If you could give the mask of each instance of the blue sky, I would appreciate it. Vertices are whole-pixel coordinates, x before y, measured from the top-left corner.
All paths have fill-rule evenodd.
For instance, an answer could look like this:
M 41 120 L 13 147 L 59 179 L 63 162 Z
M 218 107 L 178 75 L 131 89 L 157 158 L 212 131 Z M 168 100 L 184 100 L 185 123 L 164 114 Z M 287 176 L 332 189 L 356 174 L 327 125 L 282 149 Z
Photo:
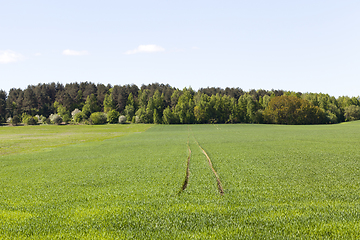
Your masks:
M 45 1 L 41 0 L 23 1 L 10 1 L 0 0 L 1 11 L 0 18 L 0 88 L 7 91 L 13 87 L 25 89 L 29 84 L 56 82 L 64 83 L 87 81 L 114 85 L 135 84 L 139 86 L 155 82 L 163 83 L 180 88 L 191 86 L 194 90 L 203 87 L 239 87 L 245 90 L 254 89 L 279 89 L 306 92 L 321 92 L 336 96 L 344 95 L 353 96 L 360 96 L 360 1 L 331 1 L 306 0 L 300 1 L 243 1 L 239 0 L 235 1 L 155 1 L 151 0 L 115 1 L 66 1 Z

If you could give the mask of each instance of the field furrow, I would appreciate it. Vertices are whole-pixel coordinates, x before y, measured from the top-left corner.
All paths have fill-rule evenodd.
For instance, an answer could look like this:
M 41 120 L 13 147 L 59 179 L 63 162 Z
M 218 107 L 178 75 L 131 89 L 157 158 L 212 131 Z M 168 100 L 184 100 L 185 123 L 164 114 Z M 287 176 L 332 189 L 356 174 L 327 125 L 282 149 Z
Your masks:
M 213 166 L 211 160 L 206 152 L 201 146 L 195 138 L 194 137 L 196 144 L 197 142 L 198 147 L 199 147 L 206 157 L 208 161 L 210 167 L 216 178 L 218 189 L 220 194 L 222 195 L 224 194 L 224 190 L 221 183 L 220 178 Z
M 185 180 L 184 178 L 184 183 L 183 183 L 181 191 L 178 193 L 180 193 L 185 190 L 187 186 L 189 181 L 190 171 L 190 164 L 191 154 L 191 150 L 189 144 L 189 139 L 187 143 L 189 154 L 187 160 L 186 171 Z

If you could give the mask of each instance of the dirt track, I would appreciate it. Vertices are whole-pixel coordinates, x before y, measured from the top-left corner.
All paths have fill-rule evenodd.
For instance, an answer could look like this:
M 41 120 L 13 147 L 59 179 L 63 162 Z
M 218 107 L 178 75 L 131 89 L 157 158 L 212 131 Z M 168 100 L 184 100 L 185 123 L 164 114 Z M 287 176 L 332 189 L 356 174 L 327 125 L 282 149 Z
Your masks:
M 180 193 L 185 190 L 188 184 L 190 172 L 190 164 L 191 154 L 191 150 L 189 144 L 189 140 L 188 142 L 188 147 L 189 153 L 187 161 L 186 175 L 185 178 L 182 188 L 182 190 L 178 193 Z
M 195 141 L 204 154 L 208 160 L 209 165 L 216 178 L 218 188 L 220 195 L 222 195 L 224 194 L 224 190 L 221 183 L 219 175 L 218 175 L 213 166 L 210 158 L 206 152 L 200 145 L 194 136 L 193 134 L 193 137 Z M 181 190 L 179 192 L 180 195 L 187 187 L 189 182 L 190 168 L 191 151 L 189 143 L 189 138 L 187 143 L 189 154 L 187 160 L 186 174 L 185 177 Z
M 220 194 L 222 195 L 224 194 L 224 190 L 221 183 L 220 178 L 215 170 L 213 166 L 210 158 L 206 152 L 200 145 L 195 138 L 194 136 L 194 138 L 197 144 L 207 158 L 208 160 L 209 165 L 215 176 L 217 181 L 218 189 Z

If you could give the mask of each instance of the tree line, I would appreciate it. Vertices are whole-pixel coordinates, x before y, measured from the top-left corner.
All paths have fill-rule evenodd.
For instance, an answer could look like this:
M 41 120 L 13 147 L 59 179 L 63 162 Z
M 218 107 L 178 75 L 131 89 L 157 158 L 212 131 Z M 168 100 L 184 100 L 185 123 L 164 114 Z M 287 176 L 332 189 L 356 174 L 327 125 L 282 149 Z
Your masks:
M 30 85 L 25 89 L 14 88 L 7 92 L 0 90 L 0 123 L 8 122 L 15 124 L 22 122 L 26 124 L 68 122 L 95 124 L 124 122 L 166 124 L 219 123 L 264 123 L 287 124 L 313 124 L 336 123 L 360 119 L 360 102 L 359 97 L 352 97 L 344 96 L 336 98 L 327 94 L 319 93 L 306 93 L 278 90 L 255 90 L 245 91 L 240 88 L 202 88 L 195 92 L 192 88 L 177 89 L 168 85 L 155 83 L 139 87 L 135 85 L 118 85 L 114 86 L 87 82 L 64 84 L 58 83 Z

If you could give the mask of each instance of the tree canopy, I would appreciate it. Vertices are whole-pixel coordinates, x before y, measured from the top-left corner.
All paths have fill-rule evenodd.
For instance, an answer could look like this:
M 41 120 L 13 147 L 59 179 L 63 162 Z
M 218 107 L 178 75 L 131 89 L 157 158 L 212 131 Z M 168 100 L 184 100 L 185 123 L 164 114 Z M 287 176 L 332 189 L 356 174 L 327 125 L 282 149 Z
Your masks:
M 245 91 L 240 88 L 202 88 L 195 92 L 192 88 L 177 89 L 169 85 L 155 83 L 139 87 L 135 85 L 115 85 L 115 86 L 85 82 L 64 84 L 56 83 L 29 85 L 25 90 L 13 88 L 7 93 L 0 89 L 0 122 L 24 122 L 27 118 L 23 116 L 37 117 L 39 119 L 48 118 L 53 114 L 57 114 L 66 122 L 70 121 L 79 122 L 85 121 L 98 122 L 97 117 L 101 117 L 101 123 L 107 115 L 107 122 L 115 123 L 120 115 L 126 116 L 127 122 L 165 124 L 213 123 L 262 123 L 285 124 L 308 124 L 337 123 L 345 121 L 351 121 L 360 119 L 360 98 L 344 96 L 336 98 L 327 94 L 317 93 L 305 93 L 280 90 L 254 90 Z M 98 112 L 108 114 L 103 115 Z M 89 117 L 95 113 L 91 119 Z

